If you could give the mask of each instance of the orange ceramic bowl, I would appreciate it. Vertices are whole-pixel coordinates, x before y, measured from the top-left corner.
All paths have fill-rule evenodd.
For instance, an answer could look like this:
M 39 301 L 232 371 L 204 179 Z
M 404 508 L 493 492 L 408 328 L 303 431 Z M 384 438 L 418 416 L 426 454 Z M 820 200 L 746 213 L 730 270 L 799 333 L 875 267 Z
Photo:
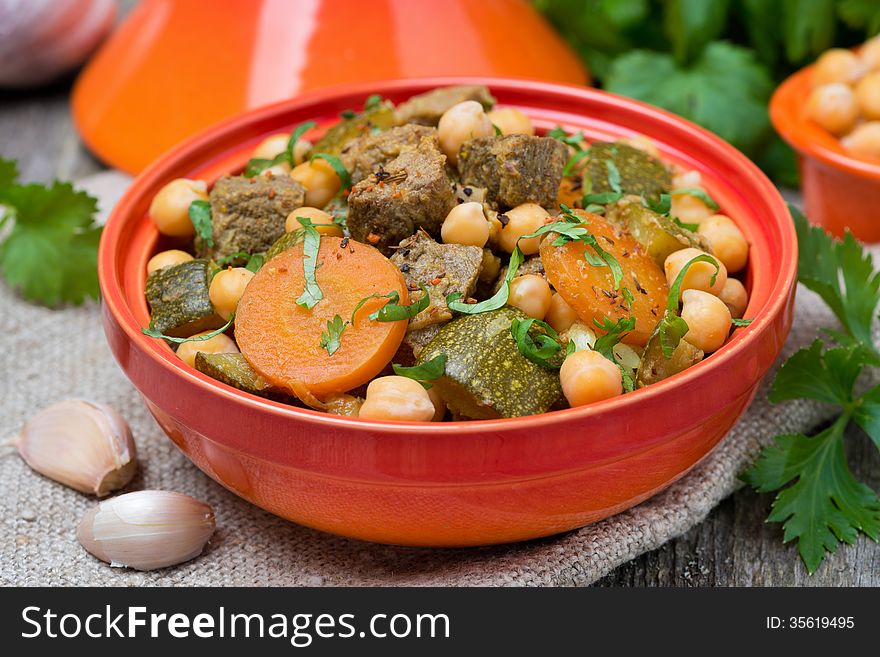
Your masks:
M 250 112 L 213 127 L 171 151 L 139 176 L 109 218 L 99 250 L 99 274 L 104 298 L 103 321 L 112 351 L 166 433 L 195 464 L 228 489 L 272 513 L 314 528 L 370 541 L 419 546 L 468 546 L 510 542 L 550 535 L 586 525 L 626 509 L 662 490 L 699 462 L 722 438 L 749 404 L 761 379 L 778 354 L 791 325 L 796 271 L 796 237 L 785 205 L 771 182 L 746 158 L 722 140 L 677 117 L 633 101 L 582 87 L 507 79 L 441 78 L 364 84 L 323 91 Z M 752 294 L 746 316 L 755 319 L 749 327 L 738 329 L 727 345 L 702 363 L 659 384 L 598 404 L 535 416 L 487 421 L 431 423 L 382 422 L 335 416 L 279 404 L 230 388 L 184 365 L 164 343 L 141 334 L 150 317 L 143 293 L 148 256 L 172 244 L 159 236 L 146 214 L 152 196 L 169 180 L 183 176 L 208 180 L 240 169 L 261 138 L 313 118 L 324 128 L 345 108 L 359 107 L 368 94 L 379 93 L 395 102 L 439 85 L 468 82 L 488 84 L 502 106 L 514 106 L 529 114 L 540 131 L 558 124 L 600 140 L 642 133 L 656 140 L 666 159 L 700 171 L 711 194 L 737 222 L 752 245 L 746 283 Z
M 805 111 L 806 101 L 812 89 L 813 66 L 809 66 L 789 77 L 777 89 L 770 101 L 770 118 L 776 130 L 799 154 L 802 189 L 806 213 L 810 221 L 841 238 L 847 229 L 864 242 L 880 242 L 880 222 L 876 215 L 876 208 L 880 206 L 880 161 L 871 161 L 854 157 L 845 150 L 839 140 L 808 118 Z

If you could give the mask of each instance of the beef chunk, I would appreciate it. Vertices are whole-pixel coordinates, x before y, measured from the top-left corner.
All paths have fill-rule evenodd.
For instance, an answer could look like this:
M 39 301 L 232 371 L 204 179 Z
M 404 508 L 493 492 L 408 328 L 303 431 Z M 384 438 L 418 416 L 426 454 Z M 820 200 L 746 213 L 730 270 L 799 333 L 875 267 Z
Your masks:
M 517 270 L 516 276 L 531 275 L 538 275 L 546 278 L 545 270 L 540 256 L 536 255 L 525 259 Z M 494 294 L 499 290 L 508 272 L 509 266 L 504 266 L 500 271 L 492 292 Z
M 411 124 L 393 128 L 387 131 L 366 135 L 351 141 L 343 148 L 340 157 L 343 163 L 351 174 L 353 183 L 357 183 L 383 168 L 403 152 L 416 149 L 423 137 L 430 137 L 438 146 L 436 129 L 420 125 Z
M 437 334 L 443 324 L 432 324 L 421 328 L 408 330 L 397 352 L 391 362 L 407 367 L 415 365 L 417 359 L 422 350 Z
M 374 173 L 355 185 L 348 199 L 349 209 L 347 224 L 353 239 L 375 246 L 387 255 L 403 240 L 422 228 L 433 234 L 438 234 L 443 221 L 455 203 L 452 184 L 444 169 L 445 157 L 436 146 L 436 137 L 423 137 L 416 149 L 404 152 L 386 165 L 381 179 Z
M 533 202 L 549 208 L 554 206 L 568 155 L 567 147 L 556 139 L 515 134 L 515 135 L 477 138 L 463 143 L 459 155 L 459 168 L 462 184 L 488 188 L 488 201 L 502 208 L 511 208 L 526 202 Z
M 286 176 L 257 176 L 249 179 L 242 176 L 225 176 L 216 182 L 210 194 L 214 244 L 213 248 L 197 239 L 196 246 L 200 256 L 218 259 L 240 251 L 251 253 L 265 252 L 285 232 L 285 220 L 290 213 L 304 204 L 304 188 L 300 183 Z
M 457 104 L 469 100 L 474 100 L 481 103 L 485 109 L 490 109 L 495 102 L 487 87 L 479 85 L 463 85 L 440 88 L 415 96 L 397 107 L 397 118 L 400 123 L 415 123 L 436 126 L 442 116 L 448 109 Z
M 446 296 L 459 291 L 465 299 L 474 292 L 482 264 L 483 250 L 479 247 L 454 244 L 439 244 L 421 230 L 415 235 L 400 243 L 400 247 L 391 259 L 400 269 L 409 288 L 416 291 L 423 283 L 429 291 L 430 305 L 410 321 L 408 329 L 412 331 L 434 324 L 445 322 L 453 317 L 446 303 Z

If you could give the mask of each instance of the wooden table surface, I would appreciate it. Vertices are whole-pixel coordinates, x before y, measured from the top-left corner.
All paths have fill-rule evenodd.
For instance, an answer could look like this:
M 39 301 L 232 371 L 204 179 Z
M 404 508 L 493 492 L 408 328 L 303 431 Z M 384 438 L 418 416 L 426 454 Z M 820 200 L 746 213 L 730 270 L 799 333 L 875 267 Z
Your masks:
M 772 497 L 742 489 L 716 508 L 704 522 L 677 539 L 622 566 L 598 582 L 600 586 L 636 585 L 663 586 L 754 586 L 775 585 L 880 586 L 880 546 L 861 536 L 855 545 L 841 548 L 812 577 L 808 575 L 792 547 L 783 545 L 780 525 L 764 523 Z M 69 79 L 46 89 L 24 92 L 0 92 L 0 156 L 18 160 L 24 180 L 45 182 L 57 178 L 66 180 L 79 178 L 104 169 L 103 165 L 88 153 L 77 137 L 68 109 Z M 851 466 L 856 475 L 875 490 L 880 489 L 880 452 L 857 430 L 851 430 L 847 444 Z

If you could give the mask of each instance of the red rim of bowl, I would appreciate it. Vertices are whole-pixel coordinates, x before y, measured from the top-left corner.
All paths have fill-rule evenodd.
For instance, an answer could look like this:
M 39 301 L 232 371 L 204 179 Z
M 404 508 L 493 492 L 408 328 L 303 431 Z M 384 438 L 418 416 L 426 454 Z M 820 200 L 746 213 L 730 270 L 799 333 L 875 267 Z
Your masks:
M 811 81 L 816 65 L 811 65 L 791 75 L 780 84 L 772 95 L 769 106 L 769 115 L 774 128 L 793 148 L 803 155 L 811 157 L 855 175 L 873 179 L 880 178 L 880 161 L 876 162 L 854 157 L 846 152 L 838 139 L 807 118 L 803 109 L 806 103 L 805 93 L 812 89 Z M 789 111 L 790 106 L 796 107 L 797 111 L 793 112 Z
M 228 145 L 212 151 L 209 145 L 219 141 L 236 126 L 265 119 L 283 110 L 289 112 L 298 106 L 340 94 L 365 97 L 379 90 L 388 91 L 415 86 L 430 88 L 453 84 L 483 84 L 495 89 L 516 92 L 527 84 L 529 94 L 572 95 L 584 98 L 611 97 L 631 111 L 656 124 L 687 129 L 702 142 L 722 151 L 749 180 L 751 193 L 769 195 L 780 216 L 788 216 L 787 207 L 775 186 L 748 158 L 712 133 L 671 113 L 637 101 L 581 86 L 510 78 L 455 76 L 381 81 L 320 89 L 227 119 L 186 140 L 157 160 L 141 173 L 114 209 L 105 227 L 99 248 L 98 275 L 105 305 L 133 344 L 150 356 L 171 376 L 181 376 L 207 393 L 221 396 L 232 402 L 330 429 L 436 435 L 478 433 L 568 422 L 574 419 L 587 420 L 685 387 L 701 376 L 724 368 L 774 327 L 773 318 L 784 311 L 790 297 L 786 292 L 795 284 L 797 267 L 796 233 L 791 221 L 779 226 L 782 238 L 780 271 L 769 287 L 769 298 L 754 316 L 750 326 L 738 328 L 724 346 L 705 360 L 668 379 L 624 395 L 589 405 L 529 416 L 489 420 L 428 423 L 367 420 L 341 416 L 300 408 L 261 398 L 227 386 L 185 365 L 163 342 L 145 336 L 126 302 L 125 294 L 116 275 L 116 255 L 126 221 L 141 190 L 167 178 L 168 163 L 198 153 L 201 161 L 206 162 L 220 152 L 228 150 Z

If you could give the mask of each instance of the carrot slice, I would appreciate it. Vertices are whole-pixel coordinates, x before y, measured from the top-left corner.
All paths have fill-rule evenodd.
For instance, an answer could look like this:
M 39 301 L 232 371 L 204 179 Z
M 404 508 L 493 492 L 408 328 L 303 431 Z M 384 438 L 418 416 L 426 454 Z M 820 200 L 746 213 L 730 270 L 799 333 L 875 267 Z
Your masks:
M 272 384 L 296 394 L 303 386 L 314 395 L 344 392 L 367 382 L 376 376 L 394 356 L 405 334 L 408 321 L 382 322 L 369 320 L 368 315 L 384 305 L 388 299 L 371 299 L 358 310 L 354 325 L 348 323 L 341 335 L 339 348 L 331 355 L 321 344 L 321 335 L 328 330 L 327 323 L 339 315 L 343 321 L 350 321 L 358 302 L 371 295 L 385 295 L 395 290 L 399 295 L 401 304 L 409 304 L 409 296 L 403 276 L 396 266 L 376 249 L 368 245 L 327 235 L 321 237 L 315 279 L 324 296 L 311 310 L 297 305 L 296 300 L 303 292 L 305 284 L 303 247 L 301 243 L 271 259 L 250 281 L 238 305 L 235 321 L 235 334 L 240 350 L 252 367 Z
M 606 317 L 614 321 L 633 315 L 636 321 L 634 329 L 623 338 L 623 342 L 641 346 L 645 345 L 662 316 L 668 292 L 665 275 L 641 245 L 627 232 L 597 215 L 576 209 L 577 214 L 585 219 L 584 226 L 596 237 L 600 247 L 615 257 L 620 264 L 623 275 L 620 289 L 615 289 L 613 273 L 608 266 L 595 266 L 585 259 L 584 252 L 593 250 L 582 242 L 570 242 L 562 246 L 552 246 L 556 234 L 550 234 L 541 242 L 540 255 L 548 280 L 562 297 L 591 328 L 595 328 L 594 319 L 600 322 Z M 631 312 L 627 307 L 623 289 L 627 287 L 633 298 Z

